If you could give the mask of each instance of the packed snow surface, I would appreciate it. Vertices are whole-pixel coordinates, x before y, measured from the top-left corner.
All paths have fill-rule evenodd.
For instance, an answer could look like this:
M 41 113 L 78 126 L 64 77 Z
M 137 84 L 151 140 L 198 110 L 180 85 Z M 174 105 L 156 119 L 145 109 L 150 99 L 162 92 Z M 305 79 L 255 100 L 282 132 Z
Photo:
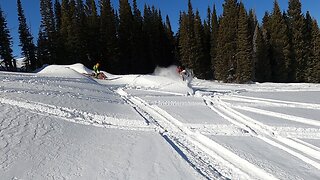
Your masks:
M 32 180 L 55 179 L 137 179 L 262 179 L 320 179 L 320 84 L 292 84 L 258 83 L 241 85 L 237 84 L 225 84 L 217 82 L 195 79 L 189 84 L 181 80 L 174 67 L 156 69 L 152 75 L 114 75 L 104 72 L 108 76 L 108 80 L 98 80 L 88 76 L 93 71 L 80 64 L 65 66 L 52 65 L 44 67 L 37 73 L 16 73 L 0 72 L 0 179 L 9 180 L 15 179 Z

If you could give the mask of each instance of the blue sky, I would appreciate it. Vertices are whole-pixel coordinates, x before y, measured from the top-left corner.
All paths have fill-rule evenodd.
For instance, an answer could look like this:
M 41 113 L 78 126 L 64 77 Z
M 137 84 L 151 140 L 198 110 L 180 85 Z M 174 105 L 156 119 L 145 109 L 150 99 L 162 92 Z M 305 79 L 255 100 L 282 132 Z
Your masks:
M 173 30 L 176 31 L 178 27 L 179 12 L 187 10 L 187 0 L 137 0 L 139 7 L 142 11 L 145 3 L 152 5 L 161 10 L 163 16 L 169 15 Z M 13 53 L 15 57 L 20 57 L 20 47 L 18 46 L 19 42 L 18 35 L 18 26 L 16 4 L 16 0 L 0 0 L 0 5 L 6 16 L 11 34 L 13 38 L 13 43 L 12 47 L 14 52 Z M 34 38 L 35 42 L 37 37 L 40 21 L 39 0 L 21 0 L 29 26 L 31 28 Z M 247 9 L 251 8 L 255 10 L 256 14 L 260 21 L 266 11 L 272 11 L 273 5 L 273 0 L 241 0 L 245 5 Z M 199 9 L 202 19 L 206 18 L 207 8 L 209 5 L 212 9 L 213 4 L 215 4 L 217 9 L 218 14 L 222 14 L 222 5 L 225 0 L 192 0 L 192 2 L 194 9 Z M 319 11 L 320 4 L 320 0 L 301 0 L 303 12 L 310 11 L 311 15 L 320 22 L 320 9 Z M 288 4 L 288 0 L 278 0 L 280 6 L 283 10 L 287 10 Z M 118 0 L 111 0 L 114 8 L 118 9 Z M 133 0 L 129 0 L 130 3 Z

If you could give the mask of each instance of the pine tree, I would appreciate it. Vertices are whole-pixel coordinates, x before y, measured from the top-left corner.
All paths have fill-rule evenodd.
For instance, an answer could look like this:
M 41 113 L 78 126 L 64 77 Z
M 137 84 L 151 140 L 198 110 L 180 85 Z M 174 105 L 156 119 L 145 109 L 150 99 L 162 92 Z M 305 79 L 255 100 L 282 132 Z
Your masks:
M 121 65 L 119 59 L 119 53 L 118 40 L 116 36 L 117 35 L 116 28 L 116 19 L 114 10 L 111 4 L 110 0 L 100 0 L 100 36 L 101 50 L 102 68 L 106 70 L 111 73 L 118 73 Z
M 3 59 L 1 63 L 1 64 L 4 63 L 6 70 L 12 71 L 16 71 L 16 64 L 14 59 L 13 59 L 11 46 L 11 42 L 12 38 L 11 38 L 9 30 L 7 26 L 7 22 L 5 18 L 2 10 L 0 6 L 0 46 L 0 59 Z
M 267 82 L 271 80 L 271 73 L 270 60 L 268 54 L 269 54 L 268 49 L 267 43 L 265 41 L 263 37 L 263 35 L 260 29 L 258 24 L 257 23 L 256 28 L 253 37 L 253 61 L 255 70 L 254 71 L 255 77 L 255 81 L 260 82 Z
M 186 67 L 189 68 L 194 69 L 194 60 L 196 59 L 195 55 L 195 47 L 196 41 L 195 43 L 194 26 L 194 14 L 191 2 L 190 0 L 188 2 L 188 13 L 183 12 L 182 14 L 180 26 L 180 34 L 179 45 L 181 60 L 181 64 Z
M 236 81 L 239 83 L 244 83 L 249 81 L 252 80 L 253 76 L 253 65 L 252 60 L 251 47 L 250 32 L 248 22 L 248 16 L 244 7 L 243 3 L 240 3 L 239 9 L 239 13 L 237 38 L 236 59 Z
M 63 59 L 59 59 L 59 64 L 67 64 L 71 63 L 72 59 L 72 43 L 68 41 L 70 40 L 69 36 L 72 36 L 72 15 L 69 0 L 62 0 L 61 7 L 61 22 L 60 29 L 58 23 L 57 26 L 59 28 L 57 28 L 59 36 L 59 37 L 58 41 L 61 43 L 59 47 L 61 47 L 61 54 L 63 55 Z M 60 15 L 56 15 L 57 18 Z
M 129 0 L 120 0 L 119 3 L 120 4 L 119 11 L 119 19 L 120 19 L 118 33 L 119 37 L 120 59 L 122 63 L 122 66 L 120 72 L 122 74 L 130 73 L 134 70 L 132 70 L 132 66 L 134 62 L 132 62 L 132 48 L 131 44 L 132 40 L 132 32 L 133 24 L 132 26 L 133 18 L 133 17 L 130 5 L 128 1 Z
M 235 80 L 236 56 L 236 49 L 237 29 L 238 9 L 237 0 L 226 0 L 223 6 L 224 8 L 223 14 L 219 24 L 219 29 L 217 43 L 217 54 L 215 60 L 215 75 L 216 79 L 224 81 L 231 82 Z
M 22 49 L 22 54 L 25 56 L 24 65 L 27 71 L 35 70 L 37 67 L 37 62 L 35 54 L 35 46 L 33 42 L 33 38 L 30 31 L 28 26 L 27 25 L 26 20 L 23 9 L 22 10 L 21 0 L 17 0 L 18 17 L 19 23 L 19 27 L 18 31 L 19 33 L 20 45 Z
M 275 82 L 288 82 L 288 74 L 291 61 L 291 49 L 289 39 L 289 33 L 287 24 L 285 18 L 285 16 L 281 13 L 280 8 L 277 1 L 275 1 L 274 4 L 273 12 L 270 18 L 269 24 L 270 32 L 270 42 L 272 54 L 271 60 L 272 72 L 272 80 Z
M 293 53 L 293 59 L 292 72 L 289 72 L 289 77 L 291 81 L 296 79 L 299 82 L 305 82 L 306 77 L 305 79 L 306 64 L 308 57 L 306 57 L 306 49 L 305 49 L 307 44 L 304 43 L 304 18 L 301 11 L 301 4 L 300 0 L 289 0 L 288 16 L 289 18 L 289 26 L 290 28 Z
M 175 54 L 175 44 L 174 33 L 173 33 L 170 21 L 168 14 L 166 17 L 165 26 L 164 25 L 165 31 L 164 33 L 166 45 L 165 53 L 165 57 L 166 61 L 164 63 L 165 67 L 166 67 L 175 63 L 176 59 Z
M 132 40 L 131 44 L 132 48 L 132 73 L 145 73 L 147 72 L 147 68 L 142 66 L 144 66 L 147 59 L 145 53 L 145 48 L 144 44 L 146 43 L 146 39 L 144 37 L 144 33 L 142 28 L 143 24 L 143 19 L 140 11 L 137 6 L 137 1 L 133 0 L 133 13 L 132 32 Z
M 41 21 L 40 28 L 42 36 L 42 38 L 38 38 L 45 42 L 40 42 L 40 43 L 43 47 L 40 48 L 45 49 L 44 54 L 38 54 L 38 57 L 41 56 L 40 59 L 42 59 L 45 61 L 42 63 L 51 64 L 57 63 L 57 47 L 58 45 L 56 39 L 56 35 L 53 9 L 51 0 L 40 0 L 40 7 Z
M 215 73 L 215 61 L 217 53 L 217 41 L 218 37 L 219 27 L 217 16 L 216 8 L 214 4 L 212 15 L 211 18 L 212 22 L 211 23 L 211 37 L 210 41 L 211 45 L 210 49 L 211 61 L 211 70 L 214 76 Z M 212 77 L 214 78 L 216 77 Z
M 210 51 L 211 49 L 211 28 L 212 28 L 211 24 L 212 22 L 211 17 L 212 15 L 210 7 L 208 7 L 207 12 L 207 18 L 204 22 L 203 28 L 204 34 L 204 53 L 205 57 L 204 58 L 206 66 L 204 74 L 205 74 L 205 79 L 212 79 L 213 75 L 212 76 L 212 71 L 211 66 L 212 68 L 211 59 Z
M 64 59 L 67 55 L 65 51 L 64 42 L 62 38 L 61 32 L 62 20 L 62 10 L 61 5 L 59 0 L 55 0 L 54 7 L 54 18 L 55 24 L 56 38 L 57 46 L 58 44 L 56 51 L 57 49 L 57 64 L 63 64 Z
M 313 27 L 313 20 L 309 12 L 309 10 L 306 14 L 306 17 L 304 18 L 303 35 L 304 61 L 305 61 L 304 74 L 305 79 L 304 77 L 305 82 L 310 82 L 311 79 L 310 78 L 312 75 L 310 69 L 313 69 L 314 64 L 313 63 L 314 56 L 313 35 L 314 31 L 318 31 Z
M 207 74 L 210 69 L 210 64 L 207 64 L 210 62 L 210 58 L 206 59 L 205 51 L 206 49 L 204 41 L 204 32 L 202 22 L 199 13 L 199 11 L 196 11 L 194 22 L 194 32 L 195 42 L 193 50 L 194 48 L 193 70 L 195 75 L 199 78 L 204 79 L 208 79 Z
M 87 56 L 87 60 L 85 64 L 91 67 L 96 63 L 102 61 L 100 58 L 101 58 L 101 54 L 99 37 L 100 37 L 99 32 L 100 28 L 99 27 L 100 23 L 95 2 L 95 0 L 86 0 L 85 7 L 85 16 L 86 14 L 85 23 L 85 32 L 86 38 L 85 43 L 86 41 Z
M 61 12 L 62 13 L 60 1 L 59 0 L 55 0 L 54 7 L 54 11 L 55 27 L 57 32 L 60 32 L 61 28 L 61 22 L 62 24 L 61 20 L 62 16 Z
M 257 24 L 258 26 L 258 21 L 254 10 L 252 9 L 250 9 L 248 15 L 248 19 L 249 33 L 252 42 L 253 35 L 255 32 Z
M 37 47 L 36 51 L 37 57 L 37 59 L 39 63 L 39 65 L 42 65 L 47 64 L 47 60 L 46 57 L 47 59 L 48 50 L 47 45 L 48 41 L 46 39 L 42 30 L 40 28 L 38 34 Z
M 312 37 L 311 50 L 312 55 L 308 64 L 308 82 L 316 83 L 320 83 L 320 30 L 318 24 L 316 20 L 313 20 L 312 25 Z M 308 16 L 309 12 L 308 14 L 307 12 L 307 18 Z

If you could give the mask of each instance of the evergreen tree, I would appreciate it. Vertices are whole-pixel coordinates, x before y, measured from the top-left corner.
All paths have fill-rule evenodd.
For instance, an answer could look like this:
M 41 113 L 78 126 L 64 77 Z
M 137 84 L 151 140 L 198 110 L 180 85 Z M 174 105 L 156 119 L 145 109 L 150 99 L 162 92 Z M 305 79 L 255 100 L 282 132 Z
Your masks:
M 14 59 L 13 60 L 11 45 L 11 38 L 9 30 L 7 26 L 7 22 L 5 18 L 2 10 L 0 6 L 0 46 L 0 59 L 3 59 L 1 63 L 1 64 L 4 63 L 6 70 L 13 71 L 17 70 L 16 69 L 16 63 Z
M 293 52 L 293 64 L 291 68 L 293 72 L 289 72 L 289 77 L 291 81 L 296 79 L 299 82 L 305 82 L 305 78 L 306 64 L 308 58 L 306 55 L 306 49 L 305 49 L 307 44 L 304 43 L 304 18 L 301 11 L 301 4 L 300 0 L 289 0 L 289 6 L 288 10 L 289 24 L 291 35 L 292 46 Z
M 119 19 L 120 19 L 118 33 L 119 37 L 120 59 L 122 63 L 121 69 L 120 72 L 122 74 L 130 73 L 133 71 L 132 68 L 134 62 L 132 62 L 132 48 L 131 44 L 132 40 L 132 32 L 133 24 L 132 26 L 133 18 L 133 17 L 130 5 L 128 1 L 129 0 L 120 0 L 119 3 L 120 4 L 119 11 Z
M 196 59 L 195 55 L 195 44 L 196 44 L 194 32 L 194 15 L 192 5 L 190 0 L 188 2 L 188 13 L 183 12 L 182 14 L 180 28 L 180 34 L 179 45 L 181 60 L 181 64 L 186 67 L 193 69 L 194 69 L 194 60 Z
M 320 32 L 318 24 L 316 20 L 313 20 L 312 23 L 312 28 L 311 33 L 312 31 L 312 36 L 311 51 L 312 55 L 307 65 L 308 69 L 307 71 L 308 73 L 308 82 L 316 83 L 320 83 Z M 309 13 L 307 11 L 307 20 L 309 16 L 310 17 Z
M 61 5 L 59 0 L 55 0 L 54 7 L 54 18 L 55 24 L 56 38 L 57 46 L 58 44 L 56 51 L 57 49 L 57 64 L 63 64 L 64 58 L 67 56 L 65 51 L 64 42 L 62 38 L 61 30 L 62 22 L 62 10 Z
M 99 40 L 100 34 L 99 36 L 100 26 L 99 28 L 100 23 L 95 2 L 95 0 L 86 0 L 85 7 L 85 16 L 86 14 L 85 23 L 86 21 L 85 28 L 85 33 L 86 41 L 85 39 L 86 44 L 87 54 L 87 61 L 84 63 L 90 67 L 92 67 L 95 63 L 100 62 L 101 64 L 101 53 Z
M 212 21 L 211 19 L 212 13 L 210 7 L 208 7 L 207 12 L 207 18 L 204 22 L 203 28 L 204 34 L 204 56 L 205 56 L 204 58 L 206 66 L 204 74 L 205 75 L 205 79 L 212 79 L 213 75 L 212 76 L 212 71 L 211 66 L 212 68 L 211 59 L 210 51 L 211 49 L 211 30 L 212 26 L 211 25 Z
M 47 59 L 48 50 L 47 41 L 42 30 L 40 28 L 38 34 L 37 47 L 36 51 L 37 57 L 37 59 L 40 65 L 42 65 L 47 64 L 47 60 L 46 57 Z
M 166 43 L 165 51 L 166 53 L 165 57 L 166 61 L 164 63 L 165 66 L 173 65 L 176 60 L 175 53 L 175 44 L 174 33 L 173 33 L 169 17 L 167 14 L 166 18 L 165 27 L 164 25 L 165 30 L 164 34 Z
M 237 29 L 238 9 L 237 0 L 225 0 L 223 7 L 223 14 L 219 24 L 219 29 L 217 43 L 217 54 L 215 60 L 215 75 L 216 79 L 224 81 L 231 82 L 235 80 L 236 56 L 236 52 L 237 44 L 236 46 L 237 34 Z
M 51 64 L 57 63 L 57 47 L 58 45 L 56 39 L 56 35 L 53 9 L 51 0 L 40 0 L 40 6 L 41 22 L 40 27 L 42 38 L 38 37 L 44 42 L 40 42 L 40 44 L 44 47 L 40 47 L 47 50 L 43 51 L 46 54 L 38 54 L 38 56 L 44 56 L 39 58 L 44 60 L 44 62 L 42 63 Z
M 206 59 L 205 51 L 206 49 L 204 41 L 204 32 L 203 27 L 199 13 L 199 11 L 196 11 L 194 22 L 194 35 L 195 39 L 194 50 L 193 68 L 194 74 L 198 77 L 202 79 L 208 79 L 207 74 L 210 69 L 210 58 Z
M 59 39 L 58 39 L 61 44 L 60 45 L 62 52 L 60 53 L 64 55 L 63 56 L 64 58 L 59 59 L 59 64 L 66 64 L 71 63 L 72 55 L 72 43 L 68 41 L 70 40 L 69 36 L 72 36 L 72 15 L 69 0 L 62 0 L 61 7 L 61 27 L 56 29 L 60 31 L 58 32 L 59 36 Z M 59 26 L 57 23 L 57 27 L 59 27 Z M 55 16 L 58 17 L 58 15 Z
M 144 33 L 142 28 L 143 24 L 143 19 L 140 11 L 137 6 L 137 1 L 133 0 L 133 13 L 132 32 L 132 40 L 131 44 L 132 48 L 132 73 L 145 73 L 147 72 L 147 68 L 142 66 L 144 66 L 147 59 L 145 53 L 145 48 L 144 44 L 146 43 L 146 39 L 144 37 Z
M 55 27 L 57 32 L 60 32 L 61 28 L 62 21 L 61 17 L 62 19 L 62 14 L 60 13 L 62 13 L 60 1 L 59 0 L 55 0 L 54 7 L 54 11 Z
M 217 53 L 217 43 L 219 28 L 218 20 L 217 15 L 216 8 L 214 4 L 211 20 L 212 20 L 211 25 L 211 40 L 210 38 L 211 46 L 210 50 L 211 60 L 211 70 L 214 76 L 215 73 L 215 61 Z M 214 78 L 216 77 L 212 77 Z
M 22 54 L 25 56 L 24 65 L 27 71 L 35 70 L 38 64 L 37 63 L 36 57 L 35 54 L 35 46 L 33 42 L 33 38 L 30 31 L 28 26 L 27 25 L 26 20 L 23 9 L 22 10 L 21 0 L 17 0 L 17 6 L 18 14 L 19 26 L 18 31 L 19 33 L 20 45 L 22 49 Z
M 256 29 L 257 24 L 258 26 L 258 21 L 254 10 L 252 9 L 250 9 L 248 15 L 248 19 L 249 33 L 251 40 L 250 38 L 251 42 Z
M 260 29 L 258 24 L 257 24 L 253 37 L 253 61 L 255 70 L 254 71 L 255 77 L 255 81 L 260 82 L 267 82 L 271 80 L 271 73 L 270 60 L 268 54 L 269 54 L 268 49 L 267 43 L 265 41 L 263 37 L 263 35 Z
M 270 18 L 269 24 L 270 32 L 270 42 L 272 54 L 271 60 L 272 72 L 272 80 L 275 82 L 288 82 L 288 74 L 291 61 L 291 50 L 289 38 L 289 33 L 288 28 L 285 17 L 281 12 L 277 1 L 275 1 L 274 4 L 273 12 Z
M 240 3 L 239 9 L 239 13 L 237 38 L 236 59 L 236 81 L 239 83 L 244 83 L 249 81 L 252 80 L 253 76 L 253 65 L 252 60 L 251 47 L 250 32 L 248 22 L 248 17 L 245 9 L 243 3 Z
M 101 58 L 103 62 L 102 64 L 102 68 L 112 73 L 118 73 L 121 65 L 119 59 L 119 51 L 117 35 L 116 28 L 116 19 L 114 10 L 111 4 L 110 0 L 100 0 L 100 26 L 101 54 Z
M 314 57 L 315 53 L 314 48 L 313 38 L 317 36 L 314 35 L 317 33 L 317 28 L 314 27 L 314 22 L 309 12 L 309 10 L 306 14 L 306 18 L 304 20 L 304 30 L 303 34 L 304 44 L 304 48 L 305 68 L 304 77 L 305 75 L 305 81 L 308 82 L 313 82 L 315 81 L 311 81 L 312 77 L 312 70 L 310 69 L 313 69 L 315 65 L 314 62 Z

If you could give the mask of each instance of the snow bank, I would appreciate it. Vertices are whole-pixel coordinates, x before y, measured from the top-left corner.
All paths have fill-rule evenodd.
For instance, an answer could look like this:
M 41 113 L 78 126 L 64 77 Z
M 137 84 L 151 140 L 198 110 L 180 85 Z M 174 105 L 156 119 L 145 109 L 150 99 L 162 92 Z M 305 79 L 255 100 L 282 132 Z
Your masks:
M 45 66 L 38 71 L 37 73 L 43 75 L 52 77 L 60 77 L 77 78 L 83 78 L 83 73 L 87 74 L 91 74 L 92 72 L 93 71 L 87 68 L 83 65 L 79 63 L 71 65 L 51 65 Z

